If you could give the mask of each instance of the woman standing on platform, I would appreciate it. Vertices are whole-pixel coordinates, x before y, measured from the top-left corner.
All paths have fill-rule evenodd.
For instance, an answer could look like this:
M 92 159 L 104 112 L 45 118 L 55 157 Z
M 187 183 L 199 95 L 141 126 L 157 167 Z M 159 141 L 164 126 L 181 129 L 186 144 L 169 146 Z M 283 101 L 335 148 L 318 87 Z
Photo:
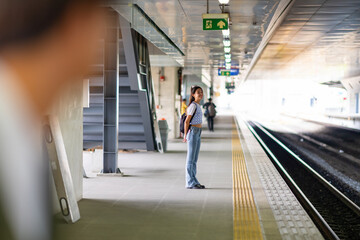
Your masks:
M 187 147 L 186 174 L 186 187 L 189 189 L 203 189 L 206 187 L 200 184 L 196 177 L 197 166 L 197 162 L 200 149 L 201 140 L 202 124 L 202 110 L 199 104 L 203 97 L 203 89 L 199 86 L 191 86 L 191 94 L 188 107 L 187 108 L 187 115 L 184 126 L 184 137 L 183 142 L 187 142 Z

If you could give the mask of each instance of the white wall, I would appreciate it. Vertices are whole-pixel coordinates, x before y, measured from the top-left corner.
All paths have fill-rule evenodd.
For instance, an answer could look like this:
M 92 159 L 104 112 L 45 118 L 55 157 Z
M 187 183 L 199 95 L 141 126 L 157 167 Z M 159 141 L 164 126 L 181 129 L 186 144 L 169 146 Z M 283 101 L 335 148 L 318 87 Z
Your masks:
M 178 67 L 164 67 L 164 71 L 165 81 L 159 82 L 161 67 L 152 67 L 151 70 L 154 84 L 155 102 L 158 107 L 157 110 L 157 116 L 158 120 L 166 119 L 170 130 L 168 137 L 172 139 L 177 137 L 178 127 L 178 117 L 176 112 L 180 105 L 178 93 L 177 91 L 178 87 Z
M 54 112 L 57 116 L 60 124 L 61 130 L 63 137 L 68 160 L 75 190 L 76 197 L 78 201 L 82 198 L 83 190 L 83 120 L 83 103 L 82 99 L 83 91 L 83 84 L 81 83 L 76 86 L 72 86 L 61 98 L 61 99 L 54 109 Z M 59 204 L 56 197 L 55 186 L 53 186 L 54 192 L 53 196 L 54 200 L 55 210 L 56 212 L 60 211 Z

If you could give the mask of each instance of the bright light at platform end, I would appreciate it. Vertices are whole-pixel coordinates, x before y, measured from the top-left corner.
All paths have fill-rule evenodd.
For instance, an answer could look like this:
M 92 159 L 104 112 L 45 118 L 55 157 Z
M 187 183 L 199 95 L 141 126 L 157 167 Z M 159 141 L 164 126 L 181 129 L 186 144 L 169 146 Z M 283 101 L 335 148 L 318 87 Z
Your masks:
M 230 47 L 224 47 L 224 52 L 226 53 L 230 53 L 231 49 Z
M 219 3 L 222 4 L 228 4 L 229 2 L 229 0 L 219 0 Z
M 231 63 L 227 63 L 225 64 L 226 70 L 230 70 L 231 68 Z

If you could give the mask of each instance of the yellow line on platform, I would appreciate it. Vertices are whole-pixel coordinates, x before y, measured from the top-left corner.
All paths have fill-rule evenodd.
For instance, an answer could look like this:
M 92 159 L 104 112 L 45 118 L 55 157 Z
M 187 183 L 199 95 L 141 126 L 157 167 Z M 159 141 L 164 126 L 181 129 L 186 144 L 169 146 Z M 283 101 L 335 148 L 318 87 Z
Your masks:
M 247 170 L 243 151 L 238 134 L 237 129 L 235 124 L 233 122 L 232 139 L 232 158 L 233 180 L 233 228 L 234 240 L 242 239 L 240 240 L 253 239 L 259 240 L 263 239 L 259 218 L 254 200 L 250 183 Z

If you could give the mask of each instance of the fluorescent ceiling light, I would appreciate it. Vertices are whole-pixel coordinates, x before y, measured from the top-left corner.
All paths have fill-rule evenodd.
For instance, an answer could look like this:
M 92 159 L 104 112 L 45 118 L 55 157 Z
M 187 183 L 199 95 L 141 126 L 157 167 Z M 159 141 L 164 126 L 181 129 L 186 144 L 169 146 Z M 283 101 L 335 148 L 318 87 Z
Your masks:
M 222 30 L 222 33 L 224 37 L 229 37 L 230 35 L 230 29 L 226 29 L 228 30 Z
M 230 53 L 231 49 L 230 47 L 224 47 L 224 52 L 226 53 Z
M 227 70 L 230 70 L 231 69 L 231 65 L 232 64 L 228 63 L 225 65 Z
M 231 58 L 228 58 L 226 59 L 225 60 L 226 63 L 231 63 Z
M 219 3 L 222 4 L 228 4 L 229 2 L 229 0 L 219 0 Z
M 231 43 L 230 40 L 225 40 L 223 41 L 224 47 L 230 47 Z
M 231 54 L 225 54 L 225 59 L 231 59 Z

